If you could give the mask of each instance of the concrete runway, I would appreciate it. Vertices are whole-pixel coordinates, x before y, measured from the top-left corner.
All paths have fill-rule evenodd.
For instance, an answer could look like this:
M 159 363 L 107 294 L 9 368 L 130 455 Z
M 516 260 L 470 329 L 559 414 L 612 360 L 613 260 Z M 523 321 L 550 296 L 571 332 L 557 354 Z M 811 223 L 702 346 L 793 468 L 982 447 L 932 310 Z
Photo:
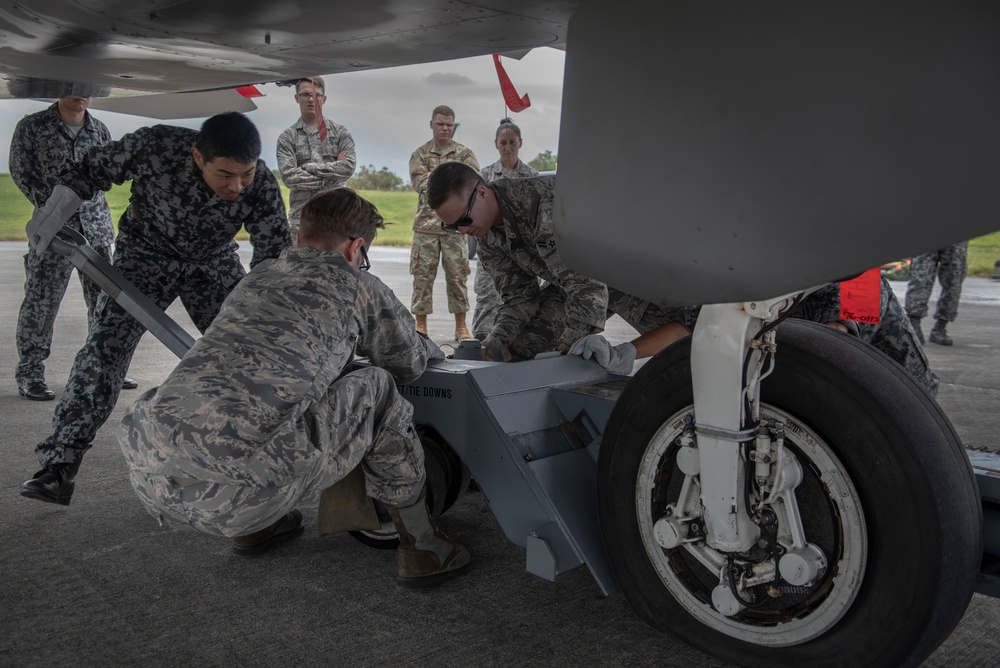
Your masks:
M 524 572 L 524 550 L 506 541 L 481 494 L 467 493 L 440 521 L 449 534 L 469 536 L 478 560 L 473 572 L 437 591 L 417 594 L 397 590 L 393 582 L 394 553 L 369 548 L 345 535 L 321 537 L 309 530 L 299 539 L 254 560 L 231 556 L 227 542 L 192 532 L 160 529 L 135 500 L 113 432 L 125 408 L 139 393 L 124 392 L 111 420 L 100 432 L 79 476 L 72 506 L 64 507 L 21 498 L 17 487 L 37 469 L 32 446 L 49 434 L 53 403 L 24 401 L 13 381 L 15 321 L 22 296 L 24 243 L 0 243 L 0 359 L 6 375 L 0 381 L 0 537 L 0 666 L 73 665 L 229 666 L 242 665 L 329 665 L 726 666 L 688 646 L 681 639 L 650 630 L 619 594 L 604 599 L 586 569 L 576 569 L 551 583 Z M 1000 281 L 967 279 L 959 318 L 950 328 L 955 347 L 929 346 L 928 355 L 942 382 L 939 399 L 966 444 L 996 448 L 1000 431 Z M 959 627 L 925 666 L 1000 666 L 1000 600 L 976 595 Z M 79 286 L 74 277 L 60 313 L 46 379 L 60 394 L 73 358 L 85 336 L 86 318 Z M 130 373 L 146 389 L 159 383 L 176 364 L 175 356 L 148 334 L 138 349 Z M 371 251 L 372 268 L 407 305 L 411 294 L 407 249 L 376 248 Z M 430 317 L 431 337 L 442 344 L 452 342 L 453 320 L 447 313 L 441 276 L 435 298 L 438 311 Z M 631 328 L 615 318 L 607 334 L 615 343 L 633 337 Z M 197 335 L 178 303 L 169 313 Z M 308 527 L 315 526 L 316 506 L 304 507 Z

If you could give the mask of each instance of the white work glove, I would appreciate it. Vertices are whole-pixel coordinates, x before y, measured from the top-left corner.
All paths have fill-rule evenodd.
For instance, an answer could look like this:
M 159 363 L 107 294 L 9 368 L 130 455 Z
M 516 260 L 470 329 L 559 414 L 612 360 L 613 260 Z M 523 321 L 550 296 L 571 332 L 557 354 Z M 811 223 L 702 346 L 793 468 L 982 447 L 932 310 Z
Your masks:
M 38 253 L 44 252 L 48 247 L 51 241 L 77 211 L 82 202 L 81 198 L 70 188 L 61 184 L 54 187 L 53 192 L 43 206 L 35 210 L 26 227 L 26 233 L 31 247 Z
M 631 373 L 635 364 L 636 348 L 628 342 L 613 346 L 601 334 L 587 335 L 573 343 L 569 350 L 569 354 L 579 355 L 586 359 L 594 358 L 607 372 L 616 374 L 627 375 Z

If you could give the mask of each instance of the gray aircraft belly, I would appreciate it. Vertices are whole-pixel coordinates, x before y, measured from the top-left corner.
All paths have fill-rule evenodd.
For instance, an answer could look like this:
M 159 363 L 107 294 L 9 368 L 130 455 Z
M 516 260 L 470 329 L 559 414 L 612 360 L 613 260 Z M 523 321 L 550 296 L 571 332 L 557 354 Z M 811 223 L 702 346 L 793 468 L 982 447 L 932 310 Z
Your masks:
M 1000 6 L 992 2 L 916 2 L 902 4 L 767 2 L 582 3 L 569 26 L 556 200 L 556 231 L 562 257 L 573 268 L 632 294 L 667 304 L 730 302 L 771 297 L 838 278 L 1000 228 Z M 622 15 L 643 14 L 644 21 L 614 21 Z

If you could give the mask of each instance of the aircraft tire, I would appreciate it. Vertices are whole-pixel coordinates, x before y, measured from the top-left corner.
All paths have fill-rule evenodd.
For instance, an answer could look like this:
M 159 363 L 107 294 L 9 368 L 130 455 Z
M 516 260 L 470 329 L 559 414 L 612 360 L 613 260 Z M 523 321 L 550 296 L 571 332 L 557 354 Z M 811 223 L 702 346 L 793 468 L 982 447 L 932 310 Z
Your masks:
M 720 577 L 692 558 L 684 546 L 668 550 L 652 539 L 652 524 L 677 496 L 676 438 L 685 417 L 693 412 L 689 338 L 669 347 L 644 366 L 628 384 L 609 419 L 597 465 L 599 517 L 605 544 L 619 583 L 634 609 L 654 628 L 674 634 L 708 654 L 745 666 L 918 665 L 950 634 L 970 602 L 982 555 L 982 510 L 972 468 L 953 427 L 936 402 L 896 363 L 869 345 L 815 323 L 788 321 L 778 327 L 776 369 L 762 384 L 763 417 L 789 421 L 785 442 L 801 464 L 806 478 L 795 491 L 808 540 L 818 540 L 830 567 L 810 593 L 784 594 L 728 618 L 712 608 L 712 590 Z

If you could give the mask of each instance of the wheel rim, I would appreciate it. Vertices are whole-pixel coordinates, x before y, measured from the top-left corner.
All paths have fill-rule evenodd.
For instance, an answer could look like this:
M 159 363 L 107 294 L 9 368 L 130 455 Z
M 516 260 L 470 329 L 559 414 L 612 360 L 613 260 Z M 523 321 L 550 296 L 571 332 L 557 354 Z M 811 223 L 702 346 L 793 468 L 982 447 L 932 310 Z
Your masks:
M 662 516 L 667 505 L 675 502 L 684 476 L 676 467 L 677 438 L 693 417 L 693 406 L 678 412 L 661 426 L 647 445 L 636 479 L 637 520 L 644 550 L 664 587 L 689 614 L 701 623 L 731 637 L 757 645 L 780 647 L 800 644 L 825 633 L 837 623 L 852 606 L 863 580 L 868 551 L 866 526 L 860 498 L 848 472 L 827 443 L 799 420 L 779 409 L 764 405 L 761 418 L 785 423 L 786 447 L 799 459 L 805 478 L 796 491 L 808 538 L 825 552 L 829 566 L 823 577 L 811 587 L 781 587 L 781 596 L 766 599 L 762 606 L 745 610 L 735 617 L 726 617 L 712 607 L 711 589 L 719 583 L 719 574 L 711 572 L 693 557 L 686 546 L 668 550 L 658 544 L 653 535 L 653 524 Z

